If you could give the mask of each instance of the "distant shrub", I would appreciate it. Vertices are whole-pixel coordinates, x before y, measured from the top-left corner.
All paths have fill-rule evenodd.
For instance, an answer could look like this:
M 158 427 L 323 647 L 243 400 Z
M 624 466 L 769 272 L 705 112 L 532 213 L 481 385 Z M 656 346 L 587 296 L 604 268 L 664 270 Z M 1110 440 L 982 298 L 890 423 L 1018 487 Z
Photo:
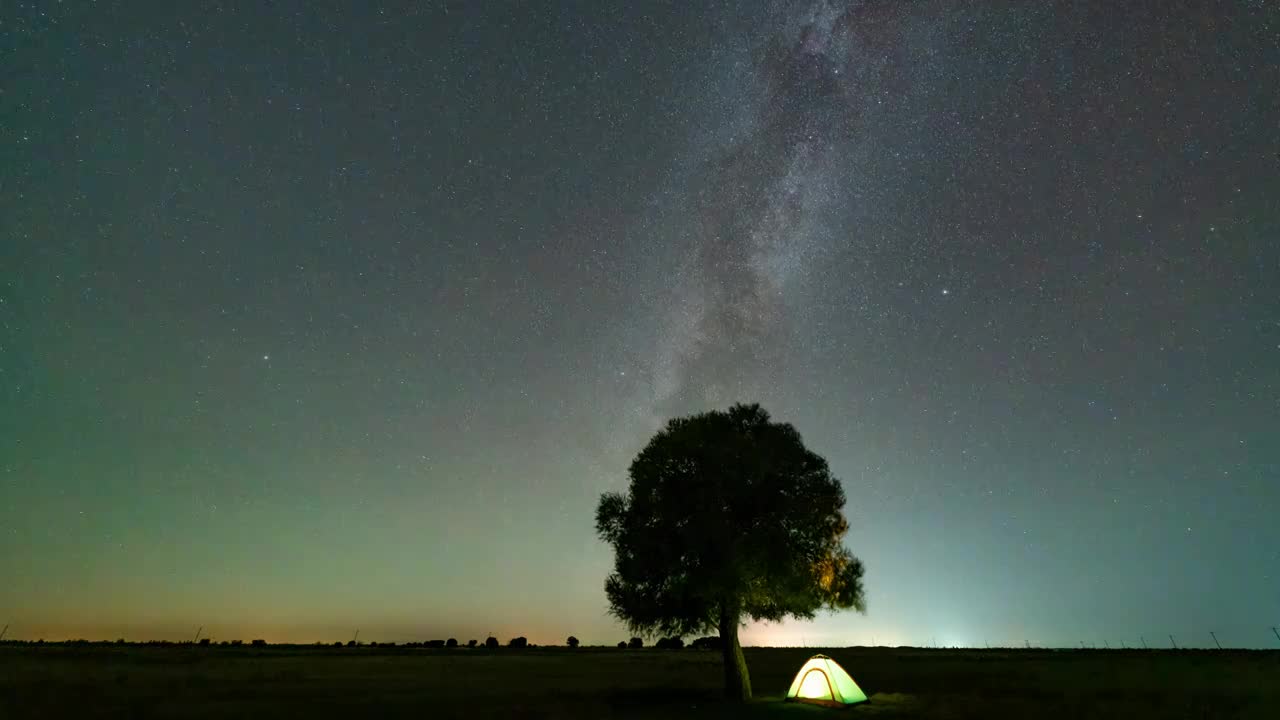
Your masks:
M 349 647 L 354 647 L 356 646 L 356 642 L 354 639 L 350 641 L 347 641 L 346 646 Z
M 486 648 L 494 649 L 499 647 L 499 642 L 494 636 L 490 636 L 486 639 L 485 644 Z
M 243 641 L 238 639 L 236 640 L 232 640 L 231 643 L 232 646 L 241 646 L 243 643 Z
M 625 641 L 620 641 L 616 646 L 620 649 L 626 649 L 627 647 L 627 642 Z
M 654 646 L 658 649 L 682 649 L 684 646 L 684 642 L 682 638 L 676 637 L 660 638 Z
M 377 647 L 379 643 L 376 641 L 372 641 L 369 643 L 370 647 Z
M 454 638 L 448 638 L 445 644 L 445 647 L 450 648 L 456 648 L 458 645 L 458 641 Z
M 579 644 L 579 640 L 573 636 L 568 636 L 566 643 L 570 648 L 576 648 Z
M 336 641 L 333 643 L 333 647 L 343 647 L 344 644 L 340 641 Z
M 115 641 L 117 645 L 123 645 L 127 642 L 123 638 L 119 638 Z
M 639 649 L 643 647 L 644 643 L 642 638 L 638 637 L 634 637 L 629 640 L 628 647 L 632 649 Z
M 204 638 L 199 641 L 199 645 L 207 647 L 211 645 L 211 638 Z
M 690 648 L 702 650 L 718 650 L 722 648 L 722 640 L 717 636 L 708 636 L 695 639 L 690 645 Z
M 469 648 L 474 648 L 476 647 L 478 643 L 476 639 L 472 639 L 468 641 L 467 646 Z
M 266 645 L 265 639 L 254 639 L 250 642 L 252 646 L 257 646 L 261 647 Z
M 514 648 L 524 648 L 528 646 L 528 640 L 523 636 L 513 638 L 509 641 L 508 646 Z
M 435 639 L 437 640 L 430 640 L 425 643 L 425 646 L 429 648 L 444 648 L 446 644 L 445 640 Z
M 384 642 L 381 646 L 388 647 L 396 647 L 397 643 L 395 642 Z

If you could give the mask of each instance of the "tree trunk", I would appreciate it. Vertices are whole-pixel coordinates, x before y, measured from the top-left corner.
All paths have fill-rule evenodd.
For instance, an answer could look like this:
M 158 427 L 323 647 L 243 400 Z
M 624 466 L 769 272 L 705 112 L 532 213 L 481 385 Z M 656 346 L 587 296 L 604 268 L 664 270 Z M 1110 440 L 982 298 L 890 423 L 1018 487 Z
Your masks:
M 722 642 L 722 659 L 724 671 L 726 697 L 731 700 L 745 702 L 751 700 L 752 694 L 749 673 L 738 638 L 740 619 L 737 610 L 722 609 L 719 624 L 719 635 Z

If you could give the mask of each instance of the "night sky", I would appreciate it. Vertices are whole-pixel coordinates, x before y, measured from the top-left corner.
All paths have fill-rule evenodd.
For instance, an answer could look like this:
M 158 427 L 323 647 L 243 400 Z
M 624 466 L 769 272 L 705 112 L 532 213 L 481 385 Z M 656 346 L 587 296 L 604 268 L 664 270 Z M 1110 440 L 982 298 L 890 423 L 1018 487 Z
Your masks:
M 1280 10 L 1274 2 L 626 2 L 67 2 L 10 2 L 0 14 L 0 618 L 13 638 L 189 638 L 201 624 L 216 639 L 391 640 L 527 635 L 532 643 L 612 643 L 628 635 L 607 613 L 603 582 L 613 559 L 592 526 L 600 492 L 625 488 L 627 463 L 669 416 L 758 400 L 828 460 L 848 493 L 849 547 L 865 562 L 868 611 L 746 629 L 746 644 L 1133 645 L 1204 645 L 1273 646 L 1280 604 Z

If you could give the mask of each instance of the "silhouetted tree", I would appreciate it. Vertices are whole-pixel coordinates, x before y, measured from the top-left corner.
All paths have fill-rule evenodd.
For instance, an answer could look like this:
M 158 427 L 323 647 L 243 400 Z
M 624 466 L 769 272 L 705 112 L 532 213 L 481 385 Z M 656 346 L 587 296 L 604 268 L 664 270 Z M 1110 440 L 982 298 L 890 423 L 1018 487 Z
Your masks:
M 251 641 L 251 645 L 261 647 L 266 645 L 266 641 L 263 639 L 254 639 Z
M 508 642 L 509 647 L 516 648 L 523 648 L 527 647 L 528 643 L 527 638 L 521 636 L 519 637 L 513 638 Z
M 682 649 L 684 646 L 683 638 L 675 637 L 660 638 L 655 644 L 655 648 L 660 649 Z
M 579 640 L 573 636 L 568 636 L 566 643 L 570 648 L 576 648 L 579 644 Z
M 207 647 L 211 645 L 211 638 L 202 638 L 199 642 L 199 646 Z
M 474 648 L 478 645 L 477 640 L 473 639 L 472 639 L 468 641 L 467 646 L 469 648 Z
M 644 643 L 642 638 L 638 637 L 632 637 L 628 643 L 628 647 L 631 649 L 639 649 L 643 647 Z
M 717 636 L 706 636 L 695 639 L 690 645 L 690 648 L 702 650 L 720 650 L 723 646 L 723 642 L 721 638 Z
M 456 648 L 458 645 L 458 641 L 454 638 L 449 638 L 444 645 L 448 648 Z
M 626 649 L 627 647 L 627 642 L 625 641 L 620 641 L 616 646 L 620 649 Z
M 343 643 L 340 641 L 335 641 L 333 644 L 334 647 L 343 647 Z
M 721 639 L 726 695 L 743 701 L 752 697 L 749 675 L 738 639 L 738 629 L 745 620 L 779 621 L 788 616 L 811 620 L 819 609 L 864 609 L 861 563 L 841 543 L 849 525 L 841 513 L 846 496 L 823 458 L 806 448 L 798 432 L 788 423 L 774 423 L 760 406 L 738 404 L 728 410 L 672 419 L 631 462 L 629 492 L 603 494 L 596 512 L 596 531 L 615 549 L 615 568 L 604 584 L 612 613 L 637 633 L 686 635 L 716 628 Z
M 499 641 L 494 637 L 491 636 L 486 639 L 485 644 L 486 648 L 494 649 L 499 647 Z

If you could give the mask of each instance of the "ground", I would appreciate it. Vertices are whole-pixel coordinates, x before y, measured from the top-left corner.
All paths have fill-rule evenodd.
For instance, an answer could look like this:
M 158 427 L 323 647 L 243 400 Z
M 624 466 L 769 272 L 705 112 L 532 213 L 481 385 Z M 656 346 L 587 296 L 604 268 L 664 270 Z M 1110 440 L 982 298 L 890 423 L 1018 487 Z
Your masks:
M 850 718 L 1280 718 L 1280 652 L 1004 651 L 881 649 L 746 649 L 757 699 L 746 707 L 728 705 L 718 698 L 721 675 L 718 652 L 547 648 L 496 651 L 359 648 L 281 648 L 12 645 L 0 647 L 0 718 L 315 718 L 319 717 L 544 718 L 816 718 L 837 713 Z M 844 711 L 781 702 L 796 669 L 814 652 L 829 654 L 844 666 L 872 701 Z

